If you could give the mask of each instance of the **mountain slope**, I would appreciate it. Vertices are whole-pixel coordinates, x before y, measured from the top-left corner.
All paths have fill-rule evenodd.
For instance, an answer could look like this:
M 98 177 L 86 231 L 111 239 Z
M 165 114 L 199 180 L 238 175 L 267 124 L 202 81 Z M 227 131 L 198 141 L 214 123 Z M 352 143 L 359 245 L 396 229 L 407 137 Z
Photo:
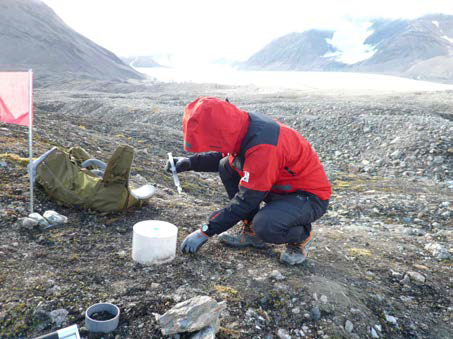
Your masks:
M 453 33 L 451 27 L 453 27 L 453 17 L 444 15 L 430 15 L 412 21 L 400 22 L 399 26 L 393 25 L 390 30 L 388 25 L 381 27 L 377 27 L 373 34 L 364 43 L 374 45 L 377 51 L 372 57 L 354 66 L 354 69 L 365 71 L 377 71 L 406 74 L 404 73 L 419 63 L 434 58 L 442 57 L 453 58 L 453 39 L 449 42 L 449 36 L 453 37 Z M 394 33 L 389 36 L 383 35 L 383 32 L 390 31 Z M 441 62 L 442 58 L 436 60 Z
M 339 68 L 343 65 L 336 61 L 331 57 L 324 56 L 337 50 L 327 42 L 327 39 L 331 39 L 334 33 L 333 31 L 310 30 L 302 33 L 291 33 L 273 41 L 251 57 L 243 64 L 244 68 L 252 69 L 305 70 L 322 70 Z
M 32 68 L 38 77 L 61 76 L 80 76 L 98 79 L 106 79 L 125 80 L 130 78 L 137 79 L 143 78 L 142 75 L 123 63 L 116 55 L 81 35 L 69 27 L 56 15 L 54 11 L 40 0 L 1 0 L 0 5 L 0 44 L 1 48 L 0 59 L 0 70 L 26 70 Z

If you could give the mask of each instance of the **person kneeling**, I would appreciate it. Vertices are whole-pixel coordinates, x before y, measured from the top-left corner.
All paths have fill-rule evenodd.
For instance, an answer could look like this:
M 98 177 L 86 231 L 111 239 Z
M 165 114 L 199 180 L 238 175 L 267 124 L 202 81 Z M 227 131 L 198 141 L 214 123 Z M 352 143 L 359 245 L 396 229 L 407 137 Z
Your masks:
M 281 255 L 280 260 L 291 265 L 303 263 L 306 258 L 308 245 L 313 238 L 312 223 L 326 212 L 331 194 L 331 186 L 320 160 L 308 141 L 296 131 L 281 123 L 261 114 L 243 111 L 226 101 L 211 97 L 200 97 L 185 107 L 183 122 L 184 146 L 186 151 L 197 153 L 189 157 L 175 157 L 175 165 L 177 172 L 190 171 L 218 172 L 230 200 L 226 207 L 211 214 L 207 224 L 186 237 L 181 246 L 183 253 L 194 253 L 214 235 L 218 234 L 220 242 L 233 247 L 251 247 L 264 248 L 266 243 L 279 244 L 286 244 L 286 249 Z M 240 227 L 227 231 L 240 222 Z M 260 208 L 262 202 L 266 202 L 264 207 Z M 168 163 L 166 171 L 171 171 Z

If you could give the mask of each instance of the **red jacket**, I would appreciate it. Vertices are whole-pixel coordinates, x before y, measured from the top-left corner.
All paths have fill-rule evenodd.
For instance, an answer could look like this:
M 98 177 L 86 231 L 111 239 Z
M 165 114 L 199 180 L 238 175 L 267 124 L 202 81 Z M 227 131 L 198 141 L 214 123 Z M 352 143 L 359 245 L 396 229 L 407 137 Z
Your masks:
M 241 176 L 240 186 L 243 192 L 242 200 L 247 200 L 247 196 L 251 196 L 251 192 L 261 192 L 263 197 L 269 192 L 285 194 L 300 191 L 308 192 L 316 195 L 322 200 L 328 200 L 331 195 L 331 187 L 319 158 L 309 143 L 296 131 L 283 124 L 261 114 L 246 112 L 225 101 L 211 97 L 201 97 L 185 107 L 183 126 L 185 149 L 191 152 L 204 152 L 213 151 L 229 155 L 229 162 Z

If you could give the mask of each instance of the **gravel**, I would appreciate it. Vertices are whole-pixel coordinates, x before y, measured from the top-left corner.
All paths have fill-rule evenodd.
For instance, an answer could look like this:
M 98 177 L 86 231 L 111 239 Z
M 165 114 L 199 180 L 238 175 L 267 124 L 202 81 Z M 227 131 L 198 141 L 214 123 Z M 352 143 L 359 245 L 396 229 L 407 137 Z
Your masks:
M 453 168 L 453 96 L 451 92 L 393 94 L 389 93 L 350 93 L 292 92 L 242 87 L 185 84 L 80 82 L 35 90 L 35 157 L 54 146 L 65 147 L 80 145 L 101 160 L 107 160 L 118 144 L 128 143 L 136 150 L 132 178 L 148 181 L 157 187 L 157 193 L 143 207 L 115 215 L 104 215 L 69 206 L 58 206 L 38 186 L 35 191 L 35 211 L 53 210 L 68 218 L 68 222 L 45 230 L 30 224 L 23 228 L 21 218 L 28 217 L 28 179 L 25 173 L 28 154 L 27 131 L 19 126 L 0 124 L 0 301 L 0 337 L 35 337 L 58 329 L 48 316 L 52 310 L 65 309 L 68 313 L 61 324 L 83 324 L 83 311 L 95 302 L 110 301 L 121 308 L 120 324 L 111 338 L 163 337 L 155 315 L 164 314 L 179 302 L 203 295 L 228 304 L 221 316 L 220 337 L 275 337 L 279 335 L 318 337 L 343 337 L 347 326 L 350 337 L 448 337 L 451 332 L 451 283 L 452 205 L 451 175 Z M 328 212 L 313 225 L 317 235 L 306 264 L 288 268 L 277 260 L 284 247 L 274 246 L 264 250 L 245 249 L 236 251 L 224 247 L 213 237 L 196 256 L 178 254 L 168 265 L 144 267 L 130 259 L 133 224 L 139 221 L 155 219 L 170 221 L 178 226 L 178 242 L 204 222 L 211 212 L 228 202 L 218 177 L 212 174 L 186 173 L 180 176 L 184 194 L 176 195 L 171 177 L 162 172 L 167 152 L 183 156 L 181 127 L 183 106 L 200 95 L 227 96 L 242 109 L 269 114 L 301 132 L 317 151 L 333 186 L 333 193 Z

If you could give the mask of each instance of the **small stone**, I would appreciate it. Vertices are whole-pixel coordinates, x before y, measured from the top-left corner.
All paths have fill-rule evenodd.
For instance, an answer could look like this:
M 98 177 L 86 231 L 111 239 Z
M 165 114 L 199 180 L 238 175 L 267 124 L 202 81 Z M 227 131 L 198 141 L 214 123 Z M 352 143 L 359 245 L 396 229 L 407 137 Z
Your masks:
M 400 284 L 405 285 L 410 285 L 411 280 L 410 279 L 409 275 L 406 274 L 402 280 L 401 279 Z
M 54 323 L 56 327 L 61 327 L 62 324 L 66 318 L 66 316 L 70 313 L 65 309 L 58 309 L 50 312 L 50 316 L 52 323 Z
M 354 327 L 352 322 L 350 320 L 346 320 L 345 325 L 345 329 L 348 333 L 352 333 Z
M 372 338 L 379 338 L 379 336 L 374 328 L 370 328 L 370 334 Z
M 328 302 L 328 299 L 326 295 L 322 295 L 320 298 L 320 301 L 325 304 L 326 303 Z
M 298 307 L 296 307 L 292 309 L 292 313 L 295 314 L 299 314 L 300 312 L 300 308 Z
M 444 161 L 443 157 L 441 156 L 436 156 L 435 158 L 434 156 L 433 163 L 435 165 L 441 165 Z
M 431 228 L 439 228 L 440 226 L 441 225 L 437 222 L 433 222 L 431 225 Z
M 393 316 L 386 314 L 385 313 L 385 318 L 387 322 L 393 325 L 396 325 L 397 323 L 397 318 L 396 318 Z
M 397 150 L 395 151 L 390 154 L 390 158 L 394 159 L 398 159 L 401 155 L 401 151 L 399 150 Z
M 402 137 L 397 137 L 391 141 L 390 144 L 394 144 L 399 142 L 401 138 Z
M 26 229 L 31 230 L 38 225 L 38 221 L 35 219 L 34 219 L 28 217 L 24 217 L 26 218 L 22 218 L 22 228 Z
M 413 271 L 409 271 L 408 270 L 407 275 L 409 275 L 412 281 L 412 279 L 415 280 L 416 282 L 423 283 L 424 283 L 426 279 L 423 275 L 418 272 Z
M 402 275 L 400 272 L 394 271 L 391 269 L 390 268 L 391 274 L 392 276 L 396 278 L 400 278 Z
M 80 336 L 86 337 L 87 335 L 88 337 L 89 332 L 87 328 L 83 326 L 79 328 L 79 332 Z
M 123 258 L 125 258 L 127 255 L 126 251 L 122 250 L 118 251 L 120 252 L 117 252 L 118 257 Z
M 442 216 L 440 217 L 449 218 L 451 213 L 449 212 L 451 211 L 445 211 L 440 214 Z
M 277 336 L 281 339 L 291 339 L 291 337 L 288 332 L 287 330 L 283 329 L 279 328 L 281 329 L 278 329 Z
M 314 308 L 313 306 L 312 313 L 312 317 L 314 321 L 318 321 L 321 317 L 321 313 L 318 307 L 316 305 Z
M 276 280 L 283 280 L 286 278 L 277 270 L 273 270 L 270 275 L 270 276 Z
M 0 161 L 0 167 L 7 167 L 8 165 L 6 161 Z
M 406 296 L 400 296 L 400 298 L 404 303 L 408 303 L 412 302 L 413 298 L 414 297 Z
M 39 226 L 42 228 L 45 228 L 49 226 L 49 222 L 42 216 L 38 213 L 34 212 L 36 213 L 31 213 L 28 217 L 37 221 Z
M 68 218 L 52 210 L 49 210 L 44 212 L 43 216 L 49 223 L 49 224 L 54 226 L 67 223 L 68 222 Z

